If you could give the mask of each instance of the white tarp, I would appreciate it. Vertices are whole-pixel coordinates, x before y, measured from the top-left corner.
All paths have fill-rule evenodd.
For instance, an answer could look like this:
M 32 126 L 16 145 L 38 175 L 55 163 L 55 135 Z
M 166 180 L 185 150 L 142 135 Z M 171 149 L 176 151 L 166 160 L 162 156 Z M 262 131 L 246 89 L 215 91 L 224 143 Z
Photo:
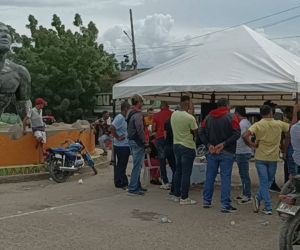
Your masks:
M 154 68 L 113 86 L 113 99 L 129 97 L 136 93 L 143 95 L 152 95 L 179 92 L 237 92 L 241 91 L 246 92 L 281 92 L 290 93 L 299 92 L 298 83 L 300 80 L 300 58 L 294 55 L 258 33 L 246 26 L 242 26 L 215 34 L 205 41 L 205 43 L 192 49 L 188 52 L 176 58 L 155 67 Z

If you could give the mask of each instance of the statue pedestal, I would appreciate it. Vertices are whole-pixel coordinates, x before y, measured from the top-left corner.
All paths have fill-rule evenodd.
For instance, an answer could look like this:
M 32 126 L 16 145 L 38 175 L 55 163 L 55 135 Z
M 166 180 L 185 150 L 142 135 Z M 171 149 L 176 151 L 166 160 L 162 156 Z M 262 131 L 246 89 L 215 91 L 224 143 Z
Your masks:
M 18 129 L 18 125 L 9 125 L 5 127 L 1 126 L 0 129 L 0 168 L 8 166 L 23 165 L 40 164 L 40 148 L 36 148 L 37 142 L 33 136 L 32 132 L 28 132 L 25 136 L 20 135 L 20 126 Z M 55 124 L 48 126 L 46 130 L 47 136 L 47 142 L 44 146 L 45 149 L 49 148 L 58 147 L 66 147 L 68 144 L 62 144 L 67 140 L 72 140 L 74 141 L 78 139 L 81 130 L 84 129 L 86 130 L 81 134 L 80 139 L 91 154 L 93 154 L 95 150 L 95 136 L 88 123 L 83 124 L 78 122 L 71 125 L 69 124 Z

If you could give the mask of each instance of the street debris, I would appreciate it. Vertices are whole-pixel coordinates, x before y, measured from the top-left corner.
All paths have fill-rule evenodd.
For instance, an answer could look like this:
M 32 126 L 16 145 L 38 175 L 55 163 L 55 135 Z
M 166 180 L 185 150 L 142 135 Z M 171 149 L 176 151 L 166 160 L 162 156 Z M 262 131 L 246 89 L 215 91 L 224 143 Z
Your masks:
M 271 223 L 269 221 L 265 221 L 261 223 L 261 225 L 266 226 L 267 226 Z
M 160 221 L 162 223 L 172 223 L 172 221 L 167 217 L 162 217 Z
M 83 180 L 81 179 L 79 179 L 78 182 L 79 184 L 83 184 Z
M 235 221 L 231 221 L 230 223 L 231 225 L 235 225 Z

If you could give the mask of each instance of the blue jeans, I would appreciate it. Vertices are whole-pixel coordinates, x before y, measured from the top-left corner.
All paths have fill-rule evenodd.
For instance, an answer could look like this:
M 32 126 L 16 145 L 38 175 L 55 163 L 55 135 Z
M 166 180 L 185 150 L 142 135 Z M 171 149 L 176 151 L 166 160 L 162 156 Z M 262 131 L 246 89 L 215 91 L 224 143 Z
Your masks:
M 259 190 L 256 195 L 256 197 L 259 202 L 264 201 L 266 210 L 272 210 L 272 202 L 270 196 L 269 189 L 271 186 L 274 180 L 276 172 L 277 166 L 277 162 L 275 161 L 266 161 L 256 160 L 256 167 L 260 183 Z
M 219 154 L 207 154 L 207 164 L 206 179 L 204 189 L 204 204 L 210 205 L 212 203 L 212 199 L 214 191 L 214 185 L 216 177 L 217 176 L 219 167 L 220 167 L 221 183 L 221 200 L 222 208 L 227 209 L 231 207 L 231 180 L 232 170 L 234 159 L 234 154 L 223 153 Z
M 158 156 L 160 163 L 160 171 L 161 177 L 163 181 L 164 184 L 167 184 L 169 182 L 168 180 L 166 168 L 166 163 L 165 146 L 165 140 L 163 139 L 157 139 L 156 147 L 158 152 Z
M 129 143 L 133 159 L 133 165 L 130 182 L 128 187 L 128 191 L 133 193 L 138 192 L 139 192 L 141 187 L 140 178 L 141 171 L 145 157 L 145 148 L 142 146 L 137 145 L 137 143 L 133 140 L 129 140 Z
M 196 155 L 195 149 L 188 148 L 182 145 L 178 144 L 174 144 L 174 151 L 176 162 L 176 169 L 174 179 L 174 193 L 176 197 L 181 197 L 181 199 L 185 199 L 188 198 L 190 186 L 190 179 L 192 171 L 193 165 L 194 160 Z
M 124 187 L 128 186 L 128 179 L 126 174 L 126 170 L 130 153 L 130 148 L 127 146 L 122 147 L 118 146 L 114 146 L 114 151 L 116 158 L 115 156 L 116 161 L 114 163 L 114 181 L 115 187 L 121 188 Z
M 249 198 L 251 198 L 251 182 L 249 174 L 249 161 L 251 158 L 251 154 L 236 154 L 236 160 L 238 167 L 243 189 L 243 195 Z
M 292 146 L 290 145 L 289 145 L 287 154 L 286 159 L 286 161 L 288 169 L 288 174 L 292 176 L 298 175 L 299 173 L 298 167 L 294 160 L 292 156 L 294 151 L 293 150 Z
M 172 179 L 171 192 L 175 193 L 174 192 L 174 178 L 176 170 L 176 161 L 174 153 L 173 147 L 172 143 L 170 146 L 170 144 L 166 144 L 165 147 L 165 154 L 166 158 L 168 161 L 170 167 L 172 171 Z

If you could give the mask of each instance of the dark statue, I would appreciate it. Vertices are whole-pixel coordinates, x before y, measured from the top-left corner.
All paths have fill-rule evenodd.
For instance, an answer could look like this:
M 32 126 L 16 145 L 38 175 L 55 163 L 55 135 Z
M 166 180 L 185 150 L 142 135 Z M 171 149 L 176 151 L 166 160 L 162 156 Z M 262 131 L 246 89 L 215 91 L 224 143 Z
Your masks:
M 6 58 L 6 54 L 10 51 L 10 47 L 12 42 L 8 27 L 4 24 L 0 22 L 0 116 L 12 104 L 22 119 L 25 117 L 27 111 L 31 106 L 30 96 L 31 94 L 31 80 L 29 72 L 26 68 L 11 61 Z

